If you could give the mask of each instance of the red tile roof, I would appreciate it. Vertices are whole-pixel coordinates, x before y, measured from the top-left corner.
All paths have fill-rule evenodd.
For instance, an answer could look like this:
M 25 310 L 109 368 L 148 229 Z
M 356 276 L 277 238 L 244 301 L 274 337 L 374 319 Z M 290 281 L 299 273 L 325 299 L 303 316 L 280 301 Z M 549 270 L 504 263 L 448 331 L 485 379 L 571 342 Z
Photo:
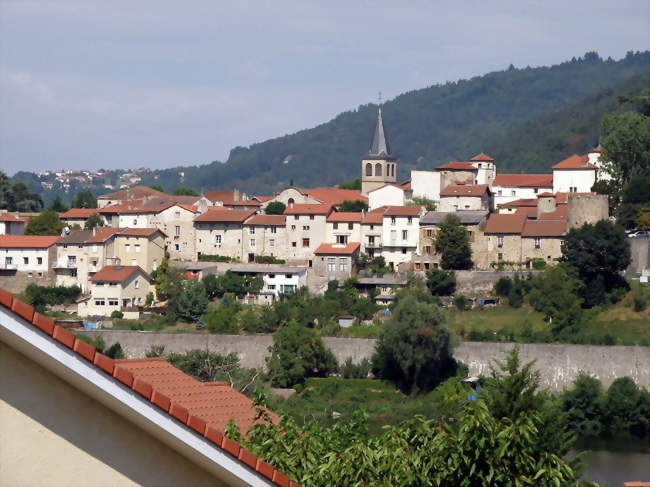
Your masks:
M 488 218 L 485 226 L 484 233 L 489 234 L 520 234 L 526 221 L 526 215 L 518 214 L 491 214 Z
M 523 237 L 560 237 L 566 234 L 567 227 L 567 221 L 553 221 L 527 220 L 521 233 Z
M 133 187 L 99 196 L 98 199 L 105 200 L 116 200 L 139 199 L 149 197 L 159 197 L 163 198 L 168 196 L 166 194 L 152 188 L 145 186 L 135 186 Z
M 0 215 L 0 221 L 5 222 L 13 222 L 11 223 L 25 222 L 23 218 L 19 218 L 9 213 L 3 213 L 1 214 Z
M 4 235 L 0 237 L 0 248 L 48 248 L 55 244 L 60 237 L 56 236 L 41 236 L 19 235 Z
M 326 243 L 321 244 L 315 251 L 315 255 L 320 255 L 324 254 L 331 255 L 351 255 L 358 251 L 360 247 L 360 242 L 351 242 L 345 245 Z
M 540 187 L 553 188 L 553 174 L 498 174 L 495 178 L 492 184 L 493 187 L 497 186 L 510 187 Z
M 94 282 L 123 282 L 137 272 L 142 273 L 148 280 L 152 281 L 151 277 L 143 270 L 138 266 L 131 266 L 114 265 L 110 266 L 103 266 L 90 280 Z
M 59 213 L 59 219 L 68 219 L 72 218 L 76 219 L 87 218 L 93 215 L 97 215 L 100 210 L 93 208 L 73 208 L 63 213 Z
M 221 207 L 210 207 L 206 212 L 194 219 L 195 222 L 217 222 L 222 223 L 234 222 L 242 223 L 257 212 L 254 210 L 233 210 Z
M 489 192 L 489 188 L 488 185 L 449 185 L 440 192 L 440 196 L 482 196 Z
M 600 145 L 590 150 L 589 153 L 601 153 L 603 149 Z
M 286 215 L 275 215 L 257 214 L 248 220 L 243 224 L 248 225 L 271 226 L 284 226 L 286 223 Z
M 539 215 L 538 220 L 566 220 L 568 212 L 568 205 L 557 205 L 555 210 L 553 212 L 543 213 Z
M 531 207 L 525 206 L 527 207 L 518 207 L 515 212 L 515 214 L 520 214 L 524 215 L 528 218 L 536 218 L 537 216 L 537 207 Z
M 503 208 L 516 207 L 514 208 L 523 207 L 536 207 L 538 203 L 537 199 L 519 199 L 504 203 L 499 204 L 499 208 Z
M 367 212 L 362 218 L 362 224 L 377 224 L 381 225 L 383 222 L 383 212 Z
M 555 197 L 555 195 L 553 193 L 549 192 L 542 192 L 544 193 L 537 194 L 537 198 L 544 197 L 544 198 L 549 197 Z
M 388 206 L 383 213 L 384 216 L 419 216 L 423 208 L 419 206 Z
M 327 217 L 327 222 L 350 222 L 359 223 L 362 221 L 363 215 L 361 212 L 333 212 Z
M 555 170 L 570 169 L 574 170 L 587 169 L 596 169 L 596 166 L 588 162 L 588 155 L 575 155 L 575 154 L 554 165 L 551 167 Z
M 489 156 L 484 153 L 480 153 L 470 159 L 470 161 L 475 162 L 493 162 L 494 160 L 493 158 Z
M 300 189 L 301 192 L 325 204 L 328 204 L 336 206 L 341 204 L 345 201 L 361 201 L 368 202 L 368 198 L 356 190 L 344 189 L 333 187 L 317 187 L 319 188 L 304 189 Z
M 114 360 L 100 353 L 92 346 L 76 338 L 74 334 L 55 324 L 52 319 L 35 312 L 34 308 L 19 300 L 10 292 L 0 288 L 0 304 L 22 319 L 35 327 L 108 375 L 155 405 L 216 446 L 275 484 L 284 487 L 300 487 L 285 475 L 243 448 L 235 441 L 225 437 L 225 428 L 221 426 L 226 416 L 236 420 L 244 432 L 253 422 L 252 402 L 242 394 L 222 383 L 201 383 L 172 366 L 163 359 L 136 359 Z M 278 420 L 278 416 L 268 410 L 273 422 Z
M 120 232 L 120 228 L 106 227 L 95 227 L 95 235 L 88 239 L 85 243 L 100 243 L 104 242 L 116 234 Z
M 468 162 L 453 161 L 436 167 L 437 170 L 454 170 L 473 171 L 477 171 L 478 169 Z
M 305 214 L 324 215 L 328 215 L 333 209 L 332 204 L 295 204 L 291 206 L 286 208 L 284 212 L 285 215 L 296 215 Z

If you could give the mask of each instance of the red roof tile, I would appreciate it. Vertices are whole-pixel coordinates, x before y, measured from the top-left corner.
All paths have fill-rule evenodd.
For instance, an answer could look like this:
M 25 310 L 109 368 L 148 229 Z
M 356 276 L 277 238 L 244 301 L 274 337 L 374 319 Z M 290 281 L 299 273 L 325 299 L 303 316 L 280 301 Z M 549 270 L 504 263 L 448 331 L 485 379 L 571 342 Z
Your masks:
M 603 149 L 600 145 L 590 150 L 589 153 L 601 153 Z
M 575 155 L 575 154 L 552 166 L 553 170 L 571 169 L 575 170 L 586 169 L 596 169 L 596 166 L 588 162 L 588 155 Z
M 488 185 L 449 185 L 440 192 L 440 196 L 482 196 L 490 191 Z
M 437 170 L 453 170 L 474 171 L 479 170 L 471 164 L 467 162 L 453 161 L 436 167 Z
M 271 226 L 284 226 L 286 223 L 286 215 L 276 215 L 258 214 L 255 215 L 244 223 L 246 225 Z
M 484 233 L 489 234 L 520 234 L 526 221 L 526 216 L 521 214 L 491 214 L 487 219 Z
M 141 272 L 148 280 L 152 281 L 151 277 L 143 270 L 138 266 L 123 266 L 119 265 L 115 266 L 103 266 L 90 280 L 94 282 L 123 282 L 136 272 Z
M 557 205 L 555 210 L 553 212 L 543 213 L 539 215 L 538 220 L 566 220 L 568 212 L 568 205 Z
M 516 208 L 521 207 L 536 207 L 538 203 L 537 199 L 519 199 L 504 203 L 499 204 L 499 208 L 507 208 L 512 207 Z
M 313 214 L 316 215 L 328 215 L 333 209 L 332 204 L 295 204 L 285 209 L 284 214 L 287 215 Z
M 480 153 L 470 159 L 470 161 L 475 162 L 493 162 L 494 160 L 493 158 L 489 156 L 484 153 Z
M 319 188 L 300 189 L 301 192 L 319 201 L 324 204 L 328 204 L 336 206 L 341 204 L 345 201 L 361 201 L 368 202 L 368 198 L 356 190 L 344 189 L 333 187 L 317 187 Z
M 255 412 L 250 399 L 223 383 L 202 383 L 179 370 L 161 358 L 113 360 L 100 353 L 77 338 L 71 333 L 58 326 L 54 326 L 53 320 L 33 312 L 33 308 L 14 297 L 10 292 L 0 288 L 0 304 L 10 310 L 54 339 L 56 339 L 117 381 L 139 393 L 145 399 L 155 404 L 215 445 L 216 447 L 229 453 L 244 464 L 279 485 L 289 485 L 289 478 L 241 447 L 236 441 L 224 437 L 225 424 L 233 418 L 245 433 L 254 423 Z M 274 412 L 268 411 L 272 421 L 277 422 L 279 418 Z
M 567 221 L 550 221 L 530 220 L 526 222 L 522 231 L 522 237 L 559 237 L 565 235 L 567 228 Z
M 0 248 L 48 248 L 55 244 L 60 237 L 56 236 L 42 236 L 20 235 L 4 235 L 0 237 Z
M 383 213 L 384 216 L 419 216 L 423 208 L 419 206 L 388 206 Z
M 361 212 L 332 212 L 327 219 L 328 222 L 350 222 L 359 223 L 362 221 L 363 215 Z
M 377 224 L 381 225 L 383 222 L 383 212 L 367 212 L 362 218 L 362 224 Z
M 524 215 L 528 218 L 536 218 L 537 214 L 537 207 L 518 207 L 515 212 L 515 214 L 520 214 Z
M 135 186 L 133 187 L 99 196 L 98 199 L 103 200 L 116 200 L 139 199 L 149 197 L 166 197 L 166 194 L 152 188 L 145 186 Z
M 93 215 L 98 215 L 99 210 L 95 208 L 72 208 L 66 212 L 58 214 L 61 219 L 66 219 L 75 218 L 73 219 L 87 218 Z
M 100 243 L 104 242 L 116 234 L 120 232 L 120 228 L 106 227 L 95 227 L 95 235 L 90 238 L 85 242 L 90 243 Z
M 537 195 L 537 198 L 544 197 L 544 198 L 549 197 L 555 197 L 555 195 L 553 193 L 549 192 L 544 192 Z
M 5 222 L 23 222 L 24 224 L 24 220 L 13 215 L 9 213 L 3 213 L 1 214 L 0 215 L 0 221 Z
M 208 222 L 227 223 L 229 222 L 242 223 L 257 212 L 254 210 L 233 210 L 221 207 L 210 207 L 206 212 L 194 219 L 195 222 Z
M 349 242 L 348 244 L 344 245 L 339 244 L 323 243 L 313 252 L 317 255 L 325 254 L 330 255 L 351 255 L 358 251 L 360 247 L 360 242 Z
M 553 188 L 553 174 L 498 174 L 493 181 L 492 186 L 513 187 L 538 187 Z

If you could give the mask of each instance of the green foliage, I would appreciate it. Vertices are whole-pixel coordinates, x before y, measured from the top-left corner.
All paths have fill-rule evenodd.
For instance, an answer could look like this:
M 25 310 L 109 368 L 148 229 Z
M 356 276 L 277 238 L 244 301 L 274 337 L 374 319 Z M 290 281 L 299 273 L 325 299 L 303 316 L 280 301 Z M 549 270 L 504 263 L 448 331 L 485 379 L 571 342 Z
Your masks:
M 203 321 L 208 329 L 211 333 L 234 334 L 238 333 L 239 329 L 236 316 L 240 309 L 240 304 L 233 302 L 224 297 L 224 301 L 221 306 L 211 307 L 203 317 Z
M 154 294 L 153 292 L 149 292 L 146 296 L 145 300 L 144 307 L 147 308 L 153 305 L 154 301 Z
M 643 295 L 639 293 L 635 293 L 633 297 L 633 308 L 635 312 L 641 312 L 645 310 L 647 308 L 648 304 L 648 299 Z
M 118 342 L 117 342 L 112 345 L 104 352 L 107 357 L 114 359 L 124 359 L 125 355 L 122 348 L 120 343 Z
M 124 316 L 123 312 L 122 312 L 118 310 L 113 310 L 110 316 L 111 319 L 122 319 Z
M 175 313 L 180 318 L 190 322 L 196 322 L 206 312 L 209 301 L 205 288 L 202 282 L 194 281 L 187 281 L 180 292 L 176 295 L 172 301 L 172 306 Z
M 150 188 L 160 192 L 163 193 L 165 192 L 162 186 L 158 184 L 154 184 L 149 186 Z
M 470 305 L 470 301 L 466 296 L 462 295 L 456 295 L 453 299 L 453 303 L 456 308 L 460 311 L 464 311 L 468 309 Z
M 70 205 L 71 208 L 97 208 L 97 200 L 95 196 L 88 190 L 78 192 L 72 201 Z
M 468 233 L 465 227 L 460 223 L 460 219 L 455 214 L 449 214 L 440 222 L 439 229 L 436 235 L 435 244 L 436 252 L 441 255 L 441 265 L 443 269 L 463 270 L 472 268 L 471 251 L 469 240 Z
M 350 357 L 340 366 L 340 373 L 343 378 L 348 379 L 363 379 L 368 377 L 372 369 L 372 365 L 370 361 L 365 358 L 358 363 L 354 363 Z
M 56 212 L 66 212 L 68 209 L 62 201 L 60 197 L 60 196 L 57 195 L 47 209 Z
M 266 360 L 269 378 L 273 387 L 289 387 L 303 383 L 307 377 L 324 377 L 338 368 L 334 355 L 324 345 L 321 338 L 312 330 L 291 321 L 279 329 L 273 336 L 273 344 L 270 348 L 270 355 Z
M 539 258 L 535 258 L 531 260 L 531 262 L 533 270 L 537 270 L 540 271 L 545 269 L 546 267 L 546 261 L 543 259 Z
M 508 276 L 499 278 L 495 284 L 494 289 L 495 294 L 502 297 L 507 297 L 511 290 L 513 285 L 513 280 Z
M 279 201 L 273 201 L 269 203 L 268 203 L 266 207 L 265 208 L 265 213 L 271 215 L 283 215 L 286 208 L 286 205 L 283 203 Z
M 199 196 L 199 195 L 194 189 L 186 187 L 180 187 L 176 189 L 175 189 L 173 193 L 172 192 L 173 195 L 186 196 Z
M 357 178 L 352 180 L 341 183 L 337 186 L 341 189 L 344 189 L 361 191 L 362 187 L 361 180 L 361 178 Z
M 601 156 L 604 161 L 609 161 L 608 170 L 618 184 L 619 188 L 623 188 L 634 176 L 650 175 L 650 117 L 635 112 L 627 112 L 618 114 L 609 114 L 603 117 L 602 124 L 603 137 L 602 141 L 603 151 Z
M 60 235 L 65 225 L 60 219 L 56 211 L 51 210 L 47 210 L 36 216 L 30 219 L 27 225 L 25 232 L 26 235 L 48 235 L 55 236 Z
M 411 206 L 419 206 L 423 207 L 428 211 L 436 211 L 436 203 L 432 200 L 425 197 L 415 197 L 411 198 L 411 201 L 406 205 Z
M 408 393 L 415 391 L 431 389 L 454 368 L 451 356 L 451 345 L 449 332 L 445 326 L 442 312 L 436 304 L 420 300 L 417 292 L 407 291 L 400 294 L 391 316 L 385 323 L 379 335 L 372 360 L 374 374 L 378 377 L 391 380 L 401 389 Z
M 360 254 L 357 259 L 356 265 L 359 271 L 369 269 L 371 273 L 375 275 L 382 275 L 391 272 L 391 270 L 386 264 L 385 258 L 382 256 L 378 256 L 371 259 L 365 254 Z
M 99 215 L 91 215 L 86 221 L 84 225 L 84 229 L 89 230 L 98 227 L 104 226 L 104 225 L 103 221 Z
M 169 261 L 166 257 L 155 271 L 155 285 L 156 295 L 158 299 L 163 301 L 172 299 L 182 291 L 182 279 L 180 271 L 176 268 L 169 265 Z
M 235 258 L 227 256 L 215 255 L 204 254 L 200 254 L 198 257 L 198 261 L 207 262 L 235 262 L 238 260 Z
M 229 271 L 220 276 L 208 275 L 203 280 L 207 293 L 210 298 L 217 297 L 221 297 L 229 293 L 241 298 L 245 297 L 249 293 L 254 294 L 260 291 L 263 286 L 263 280 L 260 275 L 252 276 L 237 273 Z
M 340 212 L 360 212 L 368 210 L 368 204 L 363 201 L 359 200 L 352 201 L 346 200 L 341 203 L 338 208 Z
M 80 334 L 75 334 L 76 338 L 84 342 L 93 346 L 99 353 L 103 353 L 105 348 L 105 343 L 101 335 L 97 335 L 97 336 L 93 338 L 92 335 L 84 334 L 78 333 Z
M 0 171 L 0 209 L 5 209 L 11 212 L 20 211 L 28 212 L 39 211 L 43 206 L 43 202 L 41 196 L 36 193 L 31 193 L 25 183 L 8 177 L 4 172 Z
M 274 256 L 270 256 L 256 255 L 255 258 L 255 262 L 261 264 L 285 264 L 286 260 L 280 259 Z
M 145 356 L 148 358 L 162 357 L 164 356 L 165 346 L 163 345 L 152 345 L 149 349 L 145 351 Z
M 447 271 L 439 269 L 434 269 L 426 272 L 426 285 L 433 296 L 448 296 L 453 294 L 456 289 L 456 282 L 455 273 L 452 271 Z
M 628 290 L 628 284 L 619 272 L 627 268 L 630 262 L 630 247 L 622 228 L 606 220 L 602 220 L 594 224 L 586 224 L 579 228 L 574 228 L 569 231 L 562 244 L 562 260 L 576 269 L 578 278 L 584 283 L 581 294 L 585 307 L 592 307 L 606 302 L 608 295 L 619 290 Z
M 562 394 L 562 408 L 566 413 L 567 421 L 571 430 L 582 436 L 587 436 L 598 435 L 601 431 L 602 427 L 601 423 L 603 392 L 601 382 L 597 379 L 590 376 L 584 373 L 580 373 L 574 380 L 572 387 Z
M 529 301 L 536 311 L 544 313 L 545 317 L 551 320 L 556 330 L 569 326 L 575 325 L 580 321 L 582 300 L 579 296 L 582 292 L 583 284 L 576 277 L 574 269 L 564 264 L 559 264 L 548 269 L 531 280 L 528 296 Z
M 81 287 L 74 285 L 69 287 L 63 286 L 53 286 L 55 287 L 41 286 L 31 283 L 26 286 L 24 293 L 24 301 L 41 311 L 48 305 L 57 305 L 74 302 L 81 295 Z

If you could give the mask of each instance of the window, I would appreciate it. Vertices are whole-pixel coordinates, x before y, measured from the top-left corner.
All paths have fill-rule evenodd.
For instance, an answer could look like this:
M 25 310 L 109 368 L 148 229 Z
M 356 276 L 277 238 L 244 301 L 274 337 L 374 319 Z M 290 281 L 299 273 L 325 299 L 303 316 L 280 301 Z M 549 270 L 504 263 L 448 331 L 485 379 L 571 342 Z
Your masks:
M 255 233 L 255 227 L 251 227 L 249 230 L 249 233 L 252 235 L 256 234 Z
M 134 245 L 135 253 L 140 253 L 141 251 L 141 245 L 137 244 Z
M 291 230 L 295 230 L 296 228 L 296 226 L 295 225 L 291 225 Z
M 137 290 L 140 286 L 140 280 L 138 279 L 136 279 L 134 283 L 135 290 L 136 288 Z
M 337 235 L 336 238 L 336 243 L 346 245 L 348 242 L 348 236 L 346 235 Z
M 311 246 L 310 245 L 310 239 L 308 238 L 303 238 L 302 241 L 302 246 L 303 248 Z
M 537 194 L 539 190 L 538 188 L 534 188 L 534 193 Z
M 270 231 L 272 234 L 276 234 L 277 232 L 277 227 L 272 227 L 271 226 Z
M 402 254 L 406 254 L 407 252 L 407 251 L 406 247 L 403 247 L 401 252 Z
M 133 221 L 133 226 L 137 226 L 137 218 L 134 218 Z
M 516 196 L 516 190 L 511 190 L 511 196 Z
M 375 166 L 375 176 L 382 176 L 382 167 L 381 163 L 376 163 Z
M 113 298 L 109 298 L 108 301 L 108 305 L 111 306 L 117 306 L 119 305 L 119 301 L 117 299 Z
M 222 242 L 222 235 L 217 234 L 216 236 L 215 234 L 214 240 L 215 244 L 221 244 Z
M 465 205 L 464 207 L 465 209 L 469 209 L 470 207 L 470 205 Z
M 390 233 L 390 238 L 391 244 L 394 244 L 396 240 L 396 230 L 391 230 Z
M 336 230 L 338 229 L 338 224 L 339 223 L 335 222 L 333 224 L 333 229 Z
M 13 262 L 12 257 L 5 257 L 5 264 L 8 265 L 12 265 Z
M 503 253 L 498 253 L 498 257 L 497 255 L 498 261 L 503 261 Z
M 29 258 L 27 257 L 23 257 L 23 264 L 28 265 L 29 263 Z
M 374 230 L 374 224 L 373 226 L 371 223 L 370 228 L 371 231 Z
M 180 218 L 180 211 L 176 211 L 175 213 L 175 217 L 178 218 Z
M 403 240 L 407 240 L 408 238 L 408 230 L 403 230 L 402 233 L 402 238 Z
M 424 246 L 424 253 L 428 255 L 431 255 L 432 253 L 432 246 Z
M 348 269 L 348 267 L 347 258 L 342 257 L 344 258 L 339 258 L 339 271 L 347 271 Z
M 482 164 L 480 163 L 478 163 L 478 167 L 481 168 L 482 166 Z
M 391 225 L 395 225 L 396 223 L 396 217 L 392 216 L 394 217 L 391 217 Z
M 504 244 L 504 236 L 500 235 L 498 236 L 497 237 L 497 244 L 498 248 L 502 248 Z
M 250 247 L 255 247 L 256 245 L 256 243 L 255 238 L 251 238 L 250 241 Z
M 96 306 L 104 306 L 105 304 L 105 300 L 102 298 L 96 298 L 94 302 Z
M 270 239 L 269 242 L 269 247 L 274 247 L 275 245 L 275 239 Z
M 109 286 L 112 287 L 118 286 L 117 285 L 117 283 L 115 282 L 109 282 Z
M 503 194 L 502 190 L 498 190 L 497 195 L 499 196 L 503 196 Z
M 413 218 L 409 216 L 407 220 L 407 224 L 410 225 L 413 223 Z
M 181 232 L 180 225 L 175 225 L 175 236 L 180 236 Z
M 178 244 L 174 244 L 174 249 L 175 251 L 179 251 L 180 249 L 180 245 Z
M 298 220 L 299 219 L 299 215 L 294 215 L 294 220 Z
M 291 207 L 294 205 L 294 200 L 293 198 L 289 198 L 287 202 L 287 204 L 290 208 Z
M 276 289 L 276 285 L 275 284 L 271 284 L 267 285 L 267 287 L 269 290 L 274 290 Z
M 97 286 L 101 287 L 105 285 L 104 284 L 103 282 L 97 282 L 96 285 Z
M 426 232 L 426 237 L 432 237 L 433 235 L 433 230 L 431 229 L 427 229 Z
M 310 226 L 306 225 L 303 225 L 302 228 L 303 231 L 307 231 L 310 230 Z
M 130 253 L 130 244 L 125 244 L 125 253 Z
M 354 224 L 352 223 L 348 223 L 348 230 L 353 230 Z
M 372 165 L 371 163 L 367 163 L 366 165 L 365 174 L 367 176 L 372 176 Z
M 295 247 L 293 248 L 297 247 L 297 243 L 295 241 L 293 242 L 292 243 L 292 247 Z
M 336 258 L 332 257 L 328 257 L 327 262 L 328 260 L 327 267 L 327 271 L 330 272 L 335 272 L 336 270 Z
M 311 215 L 309 216 L 310 220 L 314 220 L 315 218 L 315 216 L 313 215 Z
M 468 231 L 468 238 L 470 242 L 473 242 L 474 240 L 474 232 L 472 231 Z
M 137 261 L 137 259 L 132 259 L 131 261 L 131 265 L 134 266 L 138 264 Z
M 37 257 L 37 263 L 38 265 L 42 265 L 43 263 L 43 258 L 41 257 Z
M 539 237 L 535 237 L 534 240 L 534 248 L 536 249 L 540 249 L 541 247 L 541 238 Z

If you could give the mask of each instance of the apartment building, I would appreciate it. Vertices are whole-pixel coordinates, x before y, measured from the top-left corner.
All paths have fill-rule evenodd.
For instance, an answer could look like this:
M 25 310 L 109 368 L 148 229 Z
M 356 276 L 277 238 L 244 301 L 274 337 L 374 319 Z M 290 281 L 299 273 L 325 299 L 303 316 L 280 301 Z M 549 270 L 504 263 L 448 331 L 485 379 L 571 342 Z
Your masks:
M 351 242 L 347 244 L 337 244 L 323 243 L 314 251 L 314 271 L 317 276 L 325 278 L 329 280 L 344 280 L 356 274 L 356 261 L 360 251 L 360 243 L 356 242 Z
M 222 207 L 212 207 L 194 219 L 194 224 L 197 256 L 204 255 L 214 255 L 225 256 L 240 260 L 244 258 L 244 247 L 243 243 L 244 235 L 244 222 L 255 214 L 255 210 L 233 210 Z
M 480 210 L 489 210 L 491 203 L 491 191 L 487 185 L 456 185 L 447 185 L 440 193 L 440 199 L 439 210 L 443 212 L 455 211 Z
M 382 247 L 381 254 L 385 259 L 388 266 L 397 270 L 399 265 L 405 263 L 410 262 L 412 254 L 418 252 L 419 238 L 419 221 L 421 216 L 424 212 L 423 208 L 419 206 L 392 206 L 386 208 L 382 215 L 383 216 L 382 229 Z
M 327 217 L 332 213 L 333 209 L 332 205 L 326 204 L 295 204 L 285 209 L 287 236 L 287 258 L 288 262 L 299 265 L 308 264 L 310 268 L 313 263 L 314 251 L 324 242 L 326 237 Z
M 256 257 L 261 256 L 269 256 L 284 259 L 288 258 L 287 247 L 288 242 L 287 240 L 286 215 L 277 215 L 255 214 L 244 222 L 243 227 L 243 259 L 249 262 L 254 262 Z

